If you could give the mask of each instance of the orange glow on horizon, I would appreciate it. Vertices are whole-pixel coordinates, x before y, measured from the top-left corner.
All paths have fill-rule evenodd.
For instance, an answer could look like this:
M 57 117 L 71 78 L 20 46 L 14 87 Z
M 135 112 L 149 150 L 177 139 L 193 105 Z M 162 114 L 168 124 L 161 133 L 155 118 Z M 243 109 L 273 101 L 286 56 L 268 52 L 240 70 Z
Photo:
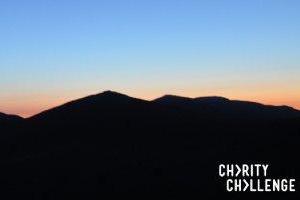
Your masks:
M 300 101 L 297 101 L 297 97 L 294 95 L 285 95 L 281 92 L 269 92 L 269 93 L 261 89 L 260 92 L 252 92 L 249 90 L 246 92 L 223 91 L 216 94 L 203 90 L 202 92 L 194 90 L 177 90 L 170 93 L 165 93 L 161 90 L 148 90 L 146 94 L 141 90 L 139 91 L 122 91 L 120 92 L 130 96 L 143 99 L 150 100 L 157 98 L 166 94 L 171 94 L 175 95 L 191 97 L 210 96 L 222 96 L 234 100 L 240 100 L 251 101 L 260 103 L 268 105 L 278 105 L 276 106 L 285 105 L 290 106 L 296 109 L 300 109 Z M 86 94 L 75 94 L 68 96 L 63 94 L 62 96 L 56 95 L 57 96 L 52 98 L 46 97 L 37 97 L 32 101 L 22 101 L 22 103 L 16 101 L 14 102 L 4 102 L 4 105 L 0 105 L 2 107 L 0 112 L 19 115 L 26 118 L 34 115 L 51 108 L 61 105 L 70 101 L 76 99 L 86 96 Z

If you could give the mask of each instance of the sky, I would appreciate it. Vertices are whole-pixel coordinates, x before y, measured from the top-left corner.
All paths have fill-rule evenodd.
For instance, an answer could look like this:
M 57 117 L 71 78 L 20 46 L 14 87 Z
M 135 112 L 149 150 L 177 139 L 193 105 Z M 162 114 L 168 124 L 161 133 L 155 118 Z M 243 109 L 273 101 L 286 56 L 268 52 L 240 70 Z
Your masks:
M 77 0 L 0 0 L 0 112 L 20 115 L 26 117 L 77 98 L 107 90 L 112 90 L 145 99 L 151 99 L 167 94 L 172 94 L 192 97 L 217 95 L 233 99 L 247 100 L 276 105 L 288 105 L 300 109 L 300 0 L 254 0 L 248 1 L 232 0 Z

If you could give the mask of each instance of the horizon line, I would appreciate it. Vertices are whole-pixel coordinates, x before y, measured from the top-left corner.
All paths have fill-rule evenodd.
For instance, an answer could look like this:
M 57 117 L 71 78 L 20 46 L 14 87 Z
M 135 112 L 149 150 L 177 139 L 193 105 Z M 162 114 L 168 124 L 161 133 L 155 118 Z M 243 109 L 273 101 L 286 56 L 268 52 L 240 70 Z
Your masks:
M 28 114 L 28 115 L 20 113 L 12 113 L 2 112 L 0 109 L 0 113 L 3 113 L 7 115 L 12 115 L 21 117 L 25 119 L 27 119 L 44 112 L 64 105 L 74 101 L 80 100 L 81 99 L 99 95 L 106 93 L 113 93 L 127 96 L 131 98 L 134 98 L 150 102 L 155 100 L 166 96 L 170 96 L 186 98 L 191 99 L 204 98 L 211 97 L 222 98 L 226 99 L 230 101 L 240 101 L 252 103 L 256 103 L 260 104 L 264 106 L 285 107 L 287 107 L 295 110 L 300 112 L 300 108 L 289 105 L 284 104 L 278 105 L 271 104 L 260 102 L 261 101 L 245 100 L 232 98 L 228 98 L 220 95 L 197 96 L 195 97 L 179 95 L 168 94 L 161 95 L 155 98 L 151 98 L 151 99 L 136 97 L 112 90 L 104 90 L 101 92 L 96 93 L 88 95 L 87 95 L 77 98 L 75 98 L 71 100 L 67 100 L 54 106 L 50 106 L 49 108 L 45 108 L 33 114 Z

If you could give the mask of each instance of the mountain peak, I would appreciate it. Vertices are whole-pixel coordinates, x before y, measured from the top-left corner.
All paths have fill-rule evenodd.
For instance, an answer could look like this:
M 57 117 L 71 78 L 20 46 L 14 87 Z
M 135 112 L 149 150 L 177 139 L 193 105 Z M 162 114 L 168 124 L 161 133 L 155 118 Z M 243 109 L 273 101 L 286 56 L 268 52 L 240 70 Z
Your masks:
M 131 98 L 133 97 L 129 97 L 129 96 L 115 91 L 107 90 L 105 91 L 104 91 L 100 93 L 93 95 L 87 96 L 90 97 L 105 97 L 116 98 L 120 97 L 125 98 Z
M 193 99 L 197 101 L 209 102 L 214 103 L 228 102 L 231 101 L 227 98 L 219 96 L 207 96 L 203 97 L 198 97 Z
M 173 95 L 165 95 L 161 97 L 154 100 L 153 100 L 154 102 L 167 103 L 189 103 L 194 102 L 194 103 L 198 102 L 211 103 L 218 103 L 229 102 L 230 100 L 224 97 L 218 96 L 212 96 L 200 97 L 192 98 L 179 96 Z
M 182 103 L 189 102 L 193 99 L 192 98 L 179 96 L 175 95 L 171 95 L 167 94 L 168 95 L 165 95 L 156 99 L 153 100 L 153 102 L 164 103 Z
M 120 107 L 126 107 L 137 104 L 144 103 L 145 101 L 140 99 L 134 98 L 111 90 L 107 90 L 100 93 L 88 96 L 78 99 L 69 102 L 51 109 L 42 112 L 30 118 L 38 119 L 36 118 L 42 118 L 46 116 L 50 116 L 53 118 L 57 118 L 60 116 L 65 116 L 63 117 L 70 116 L 72 117 L 76 116 L 77 117 L 81 115 L 88 116 L 96 115 L 95 113 L 99 112 L 100 114 L 104 110 L 110 109 L 112 110 L 117 109 Z
M 99 94 L 108 95 L 124 95 L 122 94 L 121 93 L 110 90 L 106 90 L 102 92 Z

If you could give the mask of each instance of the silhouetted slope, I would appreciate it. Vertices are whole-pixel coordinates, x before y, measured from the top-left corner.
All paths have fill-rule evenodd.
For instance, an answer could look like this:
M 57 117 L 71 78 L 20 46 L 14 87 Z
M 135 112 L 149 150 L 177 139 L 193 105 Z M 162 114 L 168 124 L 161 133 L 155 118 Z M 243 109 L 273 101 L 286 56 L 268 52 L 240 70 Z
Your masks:
M 22 128 L 22 126 L 25 121 L 23 118 L 16 115 L 10 115 L 2 113 L 0 113 L 0 159 L 1 157 L 0 161 L 5 158 L 8 157 L 7 152 L 10 151 L 10 142 L 13 140 L 15 140 L 15 137 L 19 137 L 18 131 Z
M 185 97 L 173 95 L 165 95 L 161 97 L 153 100 L 153 102 L 154 102 L 166 105 L 181 105 L 188 104 L 193 102 L 193 99 L 188 97 Z
M 3 113 L 0 112 L 0 122 L 3 121 L 19 121 L 23 119 L 22 117 L 15 115 L 10 115 Z
M 264 118 L 268 119 L 285 118 L 296 118 L 300 117 L 300 111 L 287 106 L 273 106 L 260 104 L 260 103 L 236 100 L 230 100 L 226 98 L 217 96 L 205 97 L 191 98 L 172 95 L 166 95 L 151 101 L 147 101 L 135 98 L 119 93 L 111 91 L 106 91 L 98 94 L 89 96 L 76 100 L 67 103 L 38 114 L 29 119 L 37 119 L 50 118 L 54 119 L 70 117 L 74 118 L 75 117 L 83 118 L 88 116 L 93 117 L 94 114 L 101 114 L 101 112 L 109 110 L 129 109 L 131 106 L 136 107 L 143 107 L 148 106 L 159 111 L 161 109 L 171 111 L 174 106 L 177 108 L 186 109 L 200 115 L 206 115 L 203 117 L 215 117 L 220 118 L 224 117 L 233 118 L 251 118 L 255 119 Z M 148 112 L 155 111 L 150 109 Z
M 98 117 L 93 115 L 99 115 L 103 114 L 107 111 L 120 110 L 121 111 L 125 109 L 129 109 L 132 107 L 138 107 L 147 104 L 147 101 L 130 97 L 126 95 L 111 91 L 107 91 L 94 95 L 89 96 L 76 100 L 67 103 L 49 110 L 45 111 L 34 116 L 28 119 L 30 120 L 53 119 L 57 120 L 63 118 L 65 119 L 91 117 Z
M 23 118 L 16 115 L 11 115 L 5 114 L 0 112 L 0 130 L 2 133 L 2 135 L 0 135 L 0 140 L 2 137 L 2 140 L 4 135 L 3 133 L 12 128 L 16 128 L 14 127 L 16 126 L 24 121 L 24 119 Z
M 174 106 L 178 108 L 183 108 L 187 109 L 191 112 L 196 112 L 196 113 L 205 115 L 205 117 L 228 118 L 237 118 L 260 119 L 273 119 L 280 118 L 278 119 L 291 118 L 295 118 L 300 117 L 300 111 L 299 111 L 287 106 L 273 106 L 260 104 L 260 103 L 244 101 L 232 100 L 222 97 L 207 97 L 189 98 L 171 95 L 167 95 L 160 98 L 153 100 L 153 102 L 163 105 Z
M 300 178 L 300 164 L 297 158 L 300 146 L 300 122 L 299 111 L 286 107 L 267 106 L 251 102 L 235 101 L 220 97 L 187 98 L 168 95 L 153 101 L 147 101 L 130 97 L 116 92 L 108 91 L 73 101 L 41 113 L 28 119 L 13 129 L 6 130 L 5 135 L 13 135 L 4 141 L 0 140 L 0 187 L 12 194 L 20 195 L 20 199 L 32 199 L 28 194 L 43 193 L 44 197 L 36 199 L 87 199 L 87 194 L 92 198 L 100 197 L 105 193 L 131 194 L 135 193 L 154 194 L 160 193 L 176 195 L 180 194 L 196 196 L 200 199 L 207 195 L 209 199 L 254 199 L 288 199 L 287 196 L 281 196 L 276 193 L 271 193 L 266 196 L 250 196 L 246 193 L 234 194 L 224 192 L 224 184 L 217 176 L 217 164 L 222 163 L 269 163 L 272 167 L 272 175 L 279 177 L 287 177 Z M 299 198 L 298 192 L 291 197 Z

